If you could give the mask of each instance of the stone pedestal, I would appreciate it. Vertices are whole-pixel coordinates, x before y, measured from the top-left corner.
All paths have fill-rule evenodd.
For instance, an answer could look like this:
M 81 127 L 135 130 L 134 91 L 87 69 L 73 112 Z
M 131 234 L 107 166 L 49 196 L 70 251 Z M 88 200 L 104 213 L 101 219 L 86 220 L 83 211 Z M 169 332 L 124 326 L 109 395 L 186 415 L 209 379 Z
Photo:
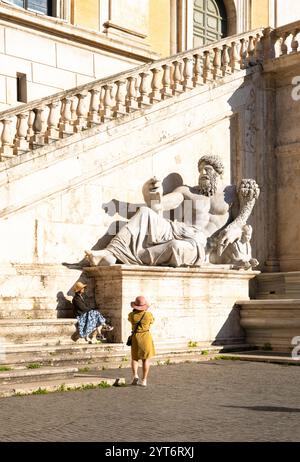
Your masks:
M 155 323 L 152 328 L 153 339 L 160 342 L 172 342 L 177 341 L 181 343 L 186 341 L 207 342 L 213 344 L 227 344 L 244 342 L 244 332 L 240 325 L 238 308 L 235 307 L 235 302 L 240 299 L 249 299 L 249 280 L 255 277 L 258 272 L 248 271 L 237 271 L 231 270 L 227 267 L 213 266 L 202 268 L 175 268 L 114 265 L 110 267 L 93 267 L 84 269 L 87 274 L 95 279 L 95 293 L 96 305 L 115 327 L 113 333 L 115 342 L 125 342 L 130 332 L 131 327 L 128 321 L 128 315 L 131 310 L 130 303 L 137 295 L 144 295 L 149 302 L 154 305 L 151 309 L 155 319 Z

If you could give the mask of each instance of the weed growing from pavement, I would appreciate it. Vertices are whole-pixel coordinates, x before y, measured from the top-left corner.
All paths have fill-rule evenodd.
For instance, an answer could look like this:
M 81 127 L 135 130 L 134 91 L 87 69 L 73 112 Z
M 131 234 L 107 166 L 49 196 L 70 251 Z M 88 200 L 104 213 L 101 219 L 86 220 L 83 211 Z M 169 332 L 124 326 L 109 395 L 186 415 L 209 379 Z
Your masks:
M 188 347 L 193 348 L 197 347 L 198 346 L 197 342 L 193 341 L 189 341 L 188 343 Z
M 213 356 L 212 360 L 240 360 L 240 358 L 238 357 L 232 356 L 218 355 L 214 357 Z
M 38 389 L 28 393 L 24 392 L 17 392 L 12 396 L 19 396 L 38 395 L 47 394 L 53 392 L 79 391 L 95 389 L 100 389 L 109 388 L 113 385 L 111 385 L 105 381 L 101 381 L 100 383 L 96 384 L 88 384 L 82 385 L 75 387 L 66 387 L 66 385 L 65 384 L 61 384 L 57 389 L 53 390 L 48 390 L 44 388 L 39 387 Z M 119 387 L 123 386 L 123 387 L 128 385 L 125 384 L 118 384 Z
M 270 343 L 265 343 L 263 347 L 262 346 L 262 350 L 267 351 L 272 351 L 273 349 Z
M 128 362 L 128 357 L 123 357 L 122 360 L 122 362 Z
M 12 368 L 7 366 L 0 366 L 0 372 L 4 372 L 12 370 Z
M 77 370 L 81 373 L 88 372 L 90 371 L 90 368 L 88 367 L 82 367 L 84 368 L 80 368 Z
M 201 353 L 201 355 L 208 355 L 209 353 L 209 351 L 207 350 L 202 350 Z
M 33 395 L 37 395 L 50 393 L 49 392 L 47 389 L 39 387 L 39 388 L 31 393 Z
M 41 364 L 37 363 L 31 363 L 27 365 L 26 368 L 29 369 L 36 369 L 41 367 Z

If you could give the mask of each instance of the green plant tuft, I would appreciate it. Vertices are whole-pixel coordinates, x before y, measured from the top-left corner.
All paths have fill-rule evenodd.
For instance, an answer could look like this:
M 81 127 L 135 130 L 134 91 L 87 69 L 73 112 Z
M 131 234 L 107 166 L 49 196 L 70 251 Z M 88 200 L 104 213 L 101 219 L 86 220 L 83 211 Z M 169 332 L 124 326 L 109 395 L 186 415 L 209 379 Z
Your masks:
M 29 369 L 36 369 L 41 367 L 41 364 L 37 363 L 31 363 L 27 365 L 26 368 Z
M 265 343 L 263 347 L 262 346 L 262 350 L 267 351 L 272 351 L 273 349 L 270 343 Z
M 208 355 L 209 353 L 209 351 L 207 350 L 202 350 L 201 353 L 201 355 Z
M 47 394 L 49 392 L 44 388 L 39 387 L 39 388 L 31 393 L 33 395 Z
M 78 372 L 83 373 L 91 371 L 90 370 L 90 368 L 88 367 L 82 367 L 84 368 L 80 368 L 79 367 Z
M 12 368 L 7 366 L 0 366 L 0 372 L 4 372 L 12 370 Z
M 198 346 L 197 342 L 195 341 L 189 341 L 188 343 L 188 347 L 189 347 L 193 348 Z

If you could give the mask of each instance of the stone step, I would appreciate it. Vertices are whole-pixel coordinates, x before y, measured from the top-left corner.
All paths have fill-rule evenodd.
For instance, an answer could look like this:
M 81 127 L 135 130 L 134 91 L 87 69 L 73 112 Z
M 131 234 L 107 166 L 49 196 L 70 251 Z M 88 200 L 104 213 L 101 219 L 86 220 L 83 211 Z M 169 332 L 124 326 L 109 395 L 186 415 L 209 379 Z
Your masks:
M 269 352 L 256 350 L 255 352 L 248 352 L 246 351 L 242 353 L 225 353 L 219 356 L 225 359 L 232 359 L 244 361 L 265 362 L 277 364 L 292 365 L 296 365 L 300 366 L 300 356 L 294 358 L 290 355 L 284 353 L 276 352 Z
M 0 382 L 6 368 L 10 368 L 11 372 L 25 370 L 32 368 L 70 366 L 80 368 L 92 367 L 101 369 L 126 367 L 130 361 L 130 348 L 122 344 L 112 344 L 110 345 L 99 344 L 95 345 L 87 345 L 82 347 L 76 346 L 60 346 L 55 348 L 47 346 L 42 347 L 40 351 L 31 346 L 28 350 L 25 345 L 22 345 L 9 348 L 5 356 L 0 363 Z M 190 348 L 180 346 L 178 347 L 166 348 L 165 345 L 157 345 L 154 361 L 159 362 L 177 362 L 190 361 L 201 358 L 207 355 L 215 354 L 224 351 L 235 351 L 249 349 L 249 345 L 231 346 L 210 346 Z
M 261 348 L 269 348 L 275 351 L 289 352 L 293 349 L 295 344 L 293 339 L 299 336 L 300 330 L 300 299 L 282 299 L 264 300 L 254 300 L 238 301 L 237 303 L 240 307 L 240 322 L 246 333 L 246 342 L 251 345 Z
M 300 299 L 300 271 L 295 271 L 293 272 L 269 273 L 263 273 L 257 276 L 255 280 L 256 284 L 256 294 L 255 299 L 262 299 Z
M 20 383 L 25 383 L 34 381 L 47 380 L 53 378 L 58 379 L 70 377 L 74 375 L 74 373 L 78 372 L 78 367 L 43 367 L 35 369 L 27 369 L 15 370 L 0 373 L 0 384 L 5 384 L 9 382 Z
M 98 376 L 97 377 L 77 374 L 79 375 L 77 377 L 76 374 L 72 377 L 67 377 L 63 379 L 47 380 L 47 381 L 39 379 L 29 383 L 18 383 L 12 382 L 0 385 L 0 397 L 6 397 L 18 395 L 35 394 L 43 394 L 51 392 L 67 391 L 71 390 L 86 389 L 94 387 L 103 388 L 107 386 L 121 386 L 126 384 L 124 377 L 109 378 Z
M 0 338 L 7 344 L 14 344 L 27 343 L 31 344 L 46 343 L 46 342 L 54 344 L 60 342 L 71 342 L 70 337 L 76 330 L 75 326 L 76 322 L 76 319 L 67 319 L 64 318 L 60 319 L 20 319 L 14 320 L 0 319 Z

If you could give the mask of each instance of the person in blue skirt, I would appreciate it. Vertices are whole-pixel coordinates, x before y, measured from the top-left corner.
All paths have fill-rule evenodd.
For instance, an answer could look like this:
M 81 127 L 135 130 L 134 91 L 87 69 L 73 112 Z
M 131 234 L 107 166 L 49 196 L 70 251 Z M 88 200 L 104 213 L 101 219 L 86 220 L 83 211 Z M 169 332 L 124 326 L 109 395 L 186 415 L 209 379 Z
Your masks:
M 84 294 L 86 285 L 79 281 L 73 287 L 75 294 L 72 300 L 72 302 L 74 309 L 74 313 L 77 319 L 78 323 L 78 334 L 80 338 L 84 338 L 88 343 L 96 343 L 95 335 L 98 340 L 106 341 L 106 337 L 102 334 L 102 329 L 109 331 L 113 330 L 113 327 L 106 324 L 106 320 L 104 316 L 97 310 L 90 308 L 87 302 L 86 297 Z

